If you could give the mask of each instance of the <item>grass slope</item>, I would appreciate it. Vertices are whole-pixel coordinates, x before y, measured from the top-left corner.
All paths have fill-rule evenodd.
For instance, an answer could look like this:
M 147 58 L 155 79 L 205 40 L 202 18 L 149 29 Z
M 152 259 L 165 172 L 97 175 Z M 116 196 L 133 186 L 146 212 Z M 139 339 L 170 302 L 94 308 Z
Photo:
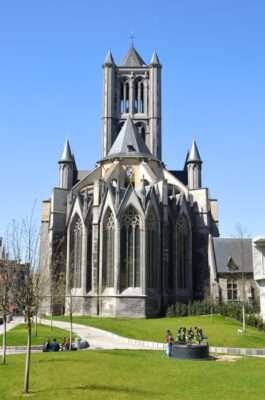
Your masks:
M 122 319 L 110 318 L 88 317 L 74 317 L 74 322 L 91 326 L 113 332 L 121 336 L 132 338 L 161 342 L 165 342 L 165 334 L 167 329 L 171 329 L 172 333 L 176 335 L 178 327 L 183 326 L 189 327 L 200 326 L 203 328 L 203 332 L 207 335 L 209 344 L 213 346 L 234 347 L 259 348 L 265 348 L 265 333 L 249 326 L 247 329 L 247 334 L 238 334 L 237 330 L 243 326 L 238 321 L 218 315 L 214 315 L 212 320 L 211 316 L 192 316 L 180 318 L 135 319 Z M 68 321 L 69 317 L 57 317 L 57 319 Z
M 32 345 L 42 345 L 47 338 L 51 339 L 56 338 L 59 343 L 61 342 L 63 337 L 69 337 L 69 332 L 58 328 L 53 327 L 52 332 L 49 326 L 39 324 L 37 332 L 38 336 L 34 336 L 34 325 L 32 331 Z M 27 330 L 25 324 L 20 324 L 11 330 L 7 332 L 7 346 L 27 346 Z M 2 345 L 2 335 L 0 335 L 0 345 Z M 77 336 L 73 335 L 73 338 Z
M 181 361 L 165 358 L 164 352 L 156 351 L 122 351 L 86 351 L 59 353 L 44 353 L 32 354 L 31 375 L 30 387 L 31 391 L 30 396 L 22 395 L 25 355 L 14 355 L 8 357 L 8 364 L 4 366 L 0 365 L 0 394 L 1 400 L 8 400 L 24 398 L 43 400 L 55 399 L 72 400 L 78 399 L 109 400 L 140 400 L 145 399 L 160 400 L 202 400 L 222 400 L 226 399 L 255 400 L 264 400 L 265 382 L 265 359 L 257 358 L 239 358 L 236 362 L 200 361 Z

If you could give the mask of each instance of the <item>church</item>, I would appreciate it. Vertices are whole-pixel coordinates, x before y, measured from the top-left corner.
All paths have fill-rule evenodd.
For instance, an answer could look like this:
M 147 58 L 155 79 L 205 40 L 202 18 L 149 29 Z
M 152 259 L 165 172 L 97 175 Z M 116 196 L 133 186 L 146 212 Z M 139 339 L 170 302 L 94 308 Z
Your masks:
M 202 187 L 202 160 L 195 140 L 191 140 L 190 147 L 182 170 L 167 170 L 161 158 L 162 148 L 161 82 L 162 66 L 155 51 L 148 65 L 132 45 L 120 63 L 116 64 L 109 50 L 103 65 L 102 156 L 92 171 L 78 171 L 68 139 L 65 144 L 59 164 L 59 187 L 53 188 L 51 198 L 43 203 L 41 237 L 41 266 L 47 274 L 47 295 L 43 310 L 48 313 L 50 309 L 49 291 L 58 273 L 65 273 L 66 293 L 74 295 L 76 303 L 75 314 L 96 316 L 127 317 L 155 317 L 163 315 L 168 306 L 179 301 L 185 302 L 196 299 L 201 299 L 209 293 L 218 299 L 228 288 L 229 265 L 234 265 L 236 255 L 229 254 L 230 242 L 226 243 L 219 238 L 217 200 L 210 197 L 208 188 Z M 249 284 L 252 289 L 253 268 L 250 266 Z M 219 264 L 224 275 L 218 275 Z M 220 282 L 224 277 L 223 288 Z

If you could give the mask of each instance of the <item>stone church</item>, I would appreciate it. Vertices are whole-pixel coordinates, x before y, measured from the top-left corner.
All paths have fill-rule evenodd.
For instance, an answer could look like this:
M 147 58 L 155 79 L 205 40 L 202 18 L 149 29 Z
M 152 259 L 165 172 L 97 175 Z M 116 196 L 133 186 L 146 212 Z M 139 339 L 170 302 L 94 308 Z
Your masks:
M 202 161 L 195 140 L 191 141 L 190 151 L 186 157 L 183 170 L 167 170 L 162 159 L 161 66 L 157 53 L 153 53 L 150 63 L 146 64 L 133 45 L 119 64 L 115 63 L 109 50 L 103 66 L 102 156 L 92 171 L 79 171 L 67 139 L 59 164 L 59 187 L 53 188 L 51 198 L 43 202 L 41 244 L 41 262 L 47 273 L 47 294 L 58 271 L 66 274 L 66 292 L 74 294 L 77 305 L 74 314 L 128 317 L 155 317 L 163 314 L 167 306 L 176 302 L 202 298 L 209 292 L 214 281 L 218 283 L 218 278 L 214 264 L 216 245 L 219 236 L 218 225 L 217 200 L 210 198 L 208 188 L 202 187 Z M 43 307 L 49 313 L 49 299 Z M 230 259 L 226 254 L 224 260 Z M 214 296 L 219 295 L 219 289 Z M 59 253 L 64 255 L 58 258 Z

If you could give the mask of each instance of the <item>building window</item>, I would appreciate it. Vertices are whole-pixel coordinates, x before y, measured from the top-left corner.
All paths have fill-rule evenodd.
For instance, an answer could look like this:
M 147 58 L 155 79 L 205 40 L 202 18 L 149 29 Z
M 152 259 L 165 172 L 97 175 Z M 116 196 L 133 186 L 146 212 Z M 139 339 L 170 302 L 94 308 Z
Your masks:
M 103 254 L 102 277 L 102 283 L 103 289 L 107 287 L 114 287 L 114 245 L 115 225 L 114 218 L 112 212 L 108 210 L 105 216 L 103 226 Z
M 187 281 L 188 259 L 188 226 L 186 218 L 183 216 L 181 216 L 178 221 L 177 224 L 177 250 L 178 258 L 177 256 L 178 264 L 178 288 L 183 289 L 185 289 L 187 285 Z
M 77 219 L 73 226 L 73 229 L 71 237 L 71 245 L 70 266 L 70 270 L 69 268 L 70 273 L 69 280 L 71 288 L 80 288 L 81 286 L 81 276 L 82 254 L 82 223 L 80 218 L 77 218 Z
M 227 300 L 232 301 L 237 301 L 238 299 L 238 286 L 237 281 L 233 280 L 229 279 L 231 280 L 227 280 Z
M 92 288 L 92 218 L 90 218 L 88 222 L 87 231 L 87 282 L 87 287 L 86 289 L 88 293 Z
M 144 124 L 140 122 L 141 123 L 137 123 L 136 126 L 139 134 L 145 143 L 146 137 L 146 133 L 145 126 Z
M 127 80 L 123 80 L 121 83 L 120 88 L 120 112 L 123 113 L 129 113 L 129 83 Z
M 170 222 L 168 233 L 168 285 L 169 289 L 173 290 L 175 285 L 175 258 L 174 253 L 175 245 L 174 247 L 175 240 L 174 229 L 172 224 Z
M 121 222 L 121 260 L 120 283 L 121 289 L 124 289 L 128 287 L 140 287 L 140 218 L 137 212 L 134 207 L 130 206 L 127 210 Z
M 147 279 L 147 288 L 158 288 L 158 251 L 157 228 L 157 220 L 153 209 L 149 214 L 146 221 L 146 227 L 147 247 L 146 245 L 147 250 L 146 257 Z
M 134 103 L 134 112 L 137 113 L 144 113 L 144 83 L 142 79 L 135 81 L 134 92 L 135 96 Z

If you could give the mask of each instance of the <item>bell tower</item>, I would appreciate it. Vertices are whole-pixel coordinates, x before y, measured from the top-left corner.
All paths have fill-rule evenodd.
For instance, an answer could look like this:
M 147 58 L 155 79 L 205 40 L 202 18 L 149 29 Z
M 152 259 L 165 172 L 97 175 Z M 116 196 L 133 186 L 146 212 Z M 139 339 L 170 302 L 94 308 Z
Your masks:
M 120 64 L 116 65 L 111 54 L 110 50 L 103 65 L 103 112 L 102 116 L 103 126 L 102 158 L 107 156 L 125 121 L 130 116 L 138 131 L 150 151 L 156 158 L 161 159 L 161 65 L 155 51 L 148 66 L 147 66 L 133 45 L 132 45 Z

